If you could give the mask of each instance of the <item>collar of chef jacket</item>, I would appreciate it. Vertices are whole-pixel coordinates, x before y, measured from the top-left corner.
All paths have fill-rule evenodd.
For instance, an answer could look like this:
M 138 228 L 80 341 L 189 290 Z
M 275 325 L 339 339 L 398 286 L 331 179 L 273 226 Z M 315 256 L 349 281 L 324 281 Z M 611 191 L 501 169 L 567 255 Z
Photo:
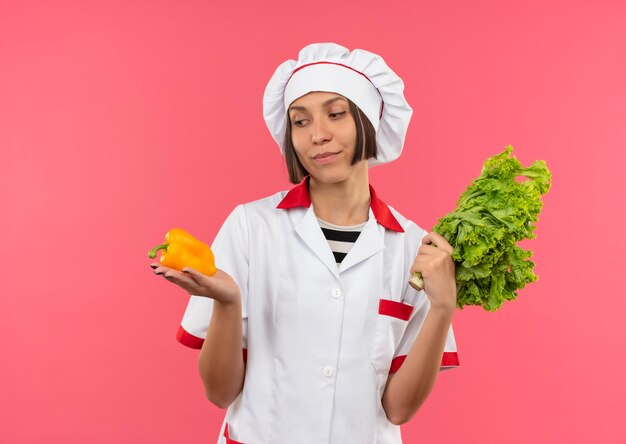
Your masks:
M 363 228 L 359 237 L 361 241 L 355 243 L 350 252 L 342 262 L 337 266 L 336 261 L 320 228 L 319 223 L 313 213 L 308 187 L 309 175 L 302 182 L 290 190 L 276 207 L 282 209 L 299 208 L 308 208 L 306 215 L 302 218 L 294 215 L 294 229 L 325 266 L 338 278 L 340 274 L 385 249 L 384 234 L 385 229 L 397 232 L 405 232 L 386 204 L 378 198 L 370 184 L 371 199 L 368 222 Z
M 381 200 L 377 196 L 373 187 L 369 185 L 371 196 L 371 202 L 370 206 L 376 220 L 382 226 L 390 230 L 400 232 L 404 232 L 400 224 L 391 212 L 387 205 Z M 310 176 L 306 176 L 301 183 L 296 186 L 289 191 L 276 208 L 287 209 L 298 207 L 310 207 L 311 203 L 310 197 L 308 191 L 308 183 Z

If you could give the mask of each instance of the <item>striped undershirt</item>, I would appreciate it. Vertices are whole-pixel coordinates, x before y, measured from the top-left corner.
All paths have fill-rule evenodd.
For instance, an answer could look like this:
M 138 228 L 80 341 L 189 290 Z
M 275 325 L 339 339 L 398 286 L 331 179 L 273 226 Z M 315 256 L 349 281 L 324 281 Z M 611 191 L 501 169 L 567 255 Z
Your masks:
M 342 262 L 358 238 L 362 229 L 367 222 L 364 222 L 360 224 L 348 226 L 341 226 L 330 223 L 319 218 L 317 218 L 324 235 L 328 242 L 337 264 L 338 265 Z

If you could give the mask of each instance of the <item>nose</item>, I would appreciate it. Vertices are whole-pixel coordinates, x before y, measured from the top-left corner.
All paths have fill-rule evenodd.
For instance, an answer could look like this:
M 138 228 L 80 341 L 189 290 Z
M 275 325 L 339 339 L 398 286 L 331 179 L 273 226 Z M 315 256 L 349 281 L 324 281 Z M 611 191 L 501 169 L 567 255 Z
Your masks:
M 317 145 L 325 143 L 331 139 L 331 134 L 327 127 L 323 121 L 317 120 L 312 123 L 311 128 L 311 137 L 312 143 Z

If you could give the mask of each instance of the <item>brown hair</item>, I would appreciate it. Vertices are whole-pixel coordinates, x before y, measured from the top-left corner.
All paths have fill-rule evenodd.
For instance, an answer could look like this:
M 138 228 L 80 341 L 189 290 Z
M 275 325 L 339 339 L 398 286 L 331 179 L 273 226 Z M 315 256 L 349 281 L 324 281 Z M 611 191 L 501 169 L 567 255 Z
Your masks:
M 351 163 L 353 165 L 363 159 L 377 158 L 376 132 L 366 115 L 351 101 L 347 99 L 356 127 L 356 143 L 354 156 Z M 309 174 L 299 161 L 292 142 L 291 131 L 291 123 L 288 111 L 286 119 L 287 122 L 283 147 L 290 182 L 296 184 L 302 181 L 305 176 Z

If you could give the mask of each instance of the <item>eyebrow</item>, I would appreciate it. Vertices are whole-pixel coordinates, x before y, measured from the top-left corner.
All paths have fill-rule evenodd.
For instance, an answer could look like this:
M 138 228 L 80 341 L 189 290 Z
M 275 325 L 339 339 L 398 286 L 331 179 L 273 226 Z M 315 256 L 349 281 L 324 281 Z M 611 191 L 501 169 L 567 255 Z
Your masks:
M 344 97 L 338 96 L 333 98 L 332 98 L 324 102 L 323 102 L 322 106 L 327 106 L 336 101 L 341 100 L 347 101 Z M 300 106 L 291 106 L 290 108 L 289 106 L 289 111 L 294 110 L 306 110 L 306 107 Z

